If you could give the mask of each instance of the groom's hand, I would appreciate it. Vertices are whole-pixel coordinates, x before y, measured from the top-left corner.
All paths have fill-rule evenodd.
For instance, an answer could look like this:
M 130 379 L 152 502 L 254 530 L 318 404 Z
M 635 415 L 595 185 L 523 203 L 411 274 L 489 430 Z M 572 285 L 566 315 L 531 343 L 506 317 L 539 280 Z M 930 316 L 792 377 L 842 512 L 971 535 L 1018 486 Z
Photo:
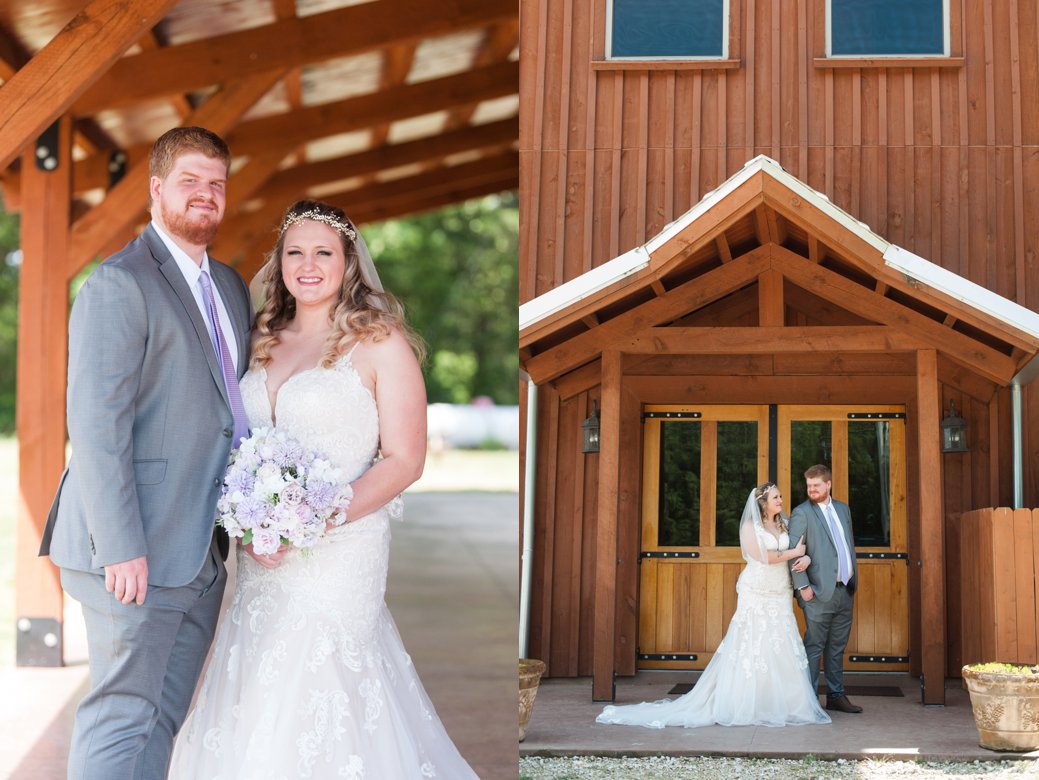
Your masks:
M 135 601 L 139 605 L 143 604 L 146 597 L 148 578 L 148 568 L 146 555 L 131 560 L 105 566 L 105 582 L 106 590 L 114 595 L 122 604 L 128 604 Z
M 800 592 L 802 598 L 806 603 L 812 600 L 814 596 L 814 591 L 810 585 L 802 589 Z

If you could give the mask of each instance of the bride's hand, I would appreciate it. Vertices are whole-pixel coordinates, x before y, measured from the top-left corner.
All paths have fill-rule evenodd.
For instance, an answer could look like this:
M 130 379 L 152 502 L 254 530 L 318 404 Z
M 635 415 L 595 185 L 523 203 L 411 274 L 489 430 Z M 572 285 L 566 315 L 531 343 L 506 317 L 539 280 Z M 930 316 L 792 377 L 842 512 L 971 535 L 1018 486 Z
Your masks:
M 796 553 L 795 558 L 799 558 L 805 555 L 806 549 L 803 534 L 799 539 L 796 545 L 791 549 Z
M 273 553 L 262 555 L 255 552 L 252 543 L 244 545 L 245 551 L 258 563 L 262 566 L 269 569 L 277 568 L 280 565 L 285 554 L 289 548 L 285 545 L 281 545 L 277 551 Z
M 798 573 L 806 571 L 812 561 L 809 555 L 804 555 L 794 561 L 796 562 L 791 567 L 793 571 Z

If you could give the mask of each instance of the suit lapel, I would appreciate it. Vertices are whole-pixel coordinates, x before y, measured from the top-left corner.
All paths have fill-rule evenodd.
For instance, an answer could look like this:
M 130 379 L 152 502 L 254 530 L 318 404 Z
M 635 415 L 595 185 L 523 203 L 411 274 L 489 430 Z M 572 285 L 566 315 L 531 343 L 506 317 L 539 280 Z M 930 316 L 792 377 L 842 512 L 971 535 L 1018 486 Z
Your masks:
M 200 345 L 214 380 L 226 404 L 231 407 L 224 384 L 222 370 L 207 327 L 194 297 L 183 275 L 166 246 L 150 226 L 141 235 L 159 265 L 159 269 L 178 297 L 196 333 Z
M 812 508 L 817 520 L 823 528 L 827 539 L 829 540 L 834 550 L 835 555 L 837 552 L 836 540 L 833 537 L 829 523 L 822 508 L 817 504 L 811 503 Z

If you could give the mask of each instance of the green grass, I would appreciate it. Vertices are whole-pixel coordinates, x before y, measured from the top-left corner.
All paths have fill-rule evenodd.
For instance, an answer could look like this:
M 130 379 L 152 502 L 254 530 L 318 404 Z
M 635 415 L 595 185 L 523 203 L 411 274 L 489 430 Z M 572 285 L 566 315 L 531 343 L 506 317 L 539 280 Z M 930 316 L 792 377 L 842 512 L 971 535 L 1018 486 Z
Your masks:
M 409 491 L 435 491 L 477 491 L 516 492 L 518 488 L 518 453 L 514 451 L 453 450 L 428 456 L 423 476 Z M 14 583 L 15 531 L 18 496 L 18 461 L 16 440 L 9 436 L 0 436 L 0 535 L 0 667 L 14 665 L 15 612 Z

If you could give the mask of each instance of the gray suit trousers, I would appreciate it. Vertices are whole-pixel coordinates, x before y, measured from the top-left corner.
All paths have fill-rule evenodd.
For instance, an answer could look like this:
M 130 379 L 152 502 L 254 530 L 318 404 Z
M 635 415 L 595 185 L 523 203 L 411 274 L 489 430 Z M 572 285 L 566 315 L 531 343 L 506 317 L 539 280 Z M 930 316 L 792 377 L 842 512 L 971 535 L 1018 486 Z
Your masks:
M 61 580 L 64 590 L 81 603 L 86 626 L 92 687 L 77 709 L 68 762 L 68 780 L 165 780 L 174 737 L 185 719 L 205 657 L 205 653 L 215 630 L 227 575 L 215 542 L 197 578 L 183 587 L 161 587 L 149 584 L 144 605 L 123 604 L 105 590 L 104 574 L 61 568 Z
M 844 696 L 843 671 L 843 654 L 848 642 L 852 625 L 853 597 L 845 587 L 837 587 L 828 602 L 815 598 L 807 602 L 801 601 L 806 621 L 804 642 L 808 663 L 808 671 L 812 689 L 816 689 L 822 659 L 827 687 L 827 699 L 832 700 Z

